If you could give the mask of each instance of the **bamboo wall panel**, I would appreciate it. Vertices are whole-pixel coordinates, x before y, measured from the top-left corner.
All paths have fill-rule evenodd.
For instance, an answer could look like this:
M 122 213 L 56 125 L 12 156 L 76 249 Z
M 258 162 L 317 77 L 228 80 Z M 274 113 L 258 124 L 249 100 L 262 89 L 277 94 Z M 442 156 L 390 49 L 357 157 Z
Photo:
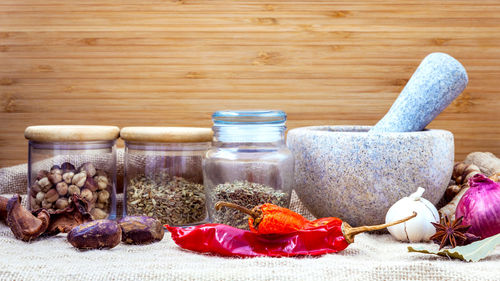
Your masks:
M 193 126 L 211 126 L 210 113 L 223 109 L 284 109 L 289 115 L 289 128 L 311 125 L 336 124 L 353 124 L 372 125 L 384 115 L 422 59 L 429 53 L 439 51 L 449 53 L 463 63 L 469 74 L 469 85 L 463 94 L 428 127 L 450 130 L 455 134 L 456 157 L 459 161 L 470 151 L 490 151 L 500 156 L 500 1 L 223 1 L 219 0 L 151 1 L 126 0 L 122 1 L 0 0 L 0 167 L 26 162 L 27 151 L 23 133 L 25 126 L 41 124 L 87 124 Z

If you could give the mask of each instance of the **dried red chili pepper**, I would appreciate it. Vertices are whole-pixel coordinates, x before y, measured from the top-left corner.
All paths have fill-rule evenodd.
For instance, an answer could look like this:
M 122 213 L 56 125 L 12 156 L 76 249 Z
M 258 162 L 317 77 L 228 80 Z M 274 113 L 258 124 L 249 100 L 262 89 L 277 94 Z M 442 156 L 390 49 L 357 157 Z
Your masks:
M 346 223 L 337 218 L 318 219 L 318 226 L 308 224 L 303 228 L 293 232 L 277 234 L 264 234 L 238 229 L 224 224 L 207 224 L 185 228 L 166 226 L 171 233 L 172 238 L 177 245 L 185 249 L 202 253 L 208 253 L 226 256 L 253 257 L 265 256 L 276 257 L 286 256 L 319 255 L 338 252 L 344 250 L 350 243 L 354 242 L 354 236 L 366 231 L 379 230 L 408 220 L 416 216 L 416 212 L 412 216 L 392 223 L 374 226 L 351 227 Z
M 270 203 L 266 203 L 255 207 L 251 210 L 239 205 L 233 203 L 220 201 L 215 204 L 215 208 L 218 212 L 219 208 L 226 207 L 233 208 L 249 215 L 248 225 L 249 224 L 250 231 L 261 234 L 284 234 L 296 231 L 304 228 L 304 226 L 311 222 L 299 214 L 288 209 Z
M 334 217 L 328 217 L 322 218 L 312 221 L 310 221 L 299 214 L 289 209 L 269 203 L 262 204 L 255 207 L 251 210 L 242 206 L 228 202 L 220 201 L 215 204 L 215 208 L 218 212 L 219 208 L 226 207 L 233 208 L 249 215 L 248 225 L 249 224 L 250 231 L 261 234 L 284 234 L 303 229 L 312 228 L 330 223 L 330 221 L 339 219 Z

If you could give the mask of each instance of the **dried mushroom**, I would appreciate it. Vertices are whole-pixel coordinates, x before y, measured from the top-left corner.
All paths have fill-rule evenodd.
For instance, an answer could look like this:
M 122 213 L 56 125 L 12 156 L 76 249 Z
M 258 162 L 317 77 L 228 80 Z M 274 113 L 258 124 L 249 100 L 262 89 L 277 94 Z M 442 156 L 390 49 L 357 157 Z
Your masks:
M 65 209 L 57 210 L 50 214 L 50 222 L 45 234 L 48 235 L 55 235 L 59 233 L 66 233 L 76 226 L 80 225 L 80 224 L 92 221 L 93 219 L 89 212 L 87 211 L 88 209 L 87 203 L 76 195 L 71 196 L 71 202 Z M 43 209 L 34 212 L 34 214 L 44 211 Z
M 0 196 L 0 221 L 3 220 L 5 220 L 7 216 L 7 207 L 8 199 L 2 196 Z
M 150 217 L 142 216 L 128 216 L 123 218 L 119 222 L 119 224 L 122 229 L 122 242 L 129 244 L 146 244 L 163 240 L 164 230 L 163 226 L 160 221 Z
M 9 199 L 7 205 L 7 225 L 10 227 L 16 238 L 25 241 L 30 241 L 38 237 L 45 232 L 49 224 L 50 215 L 46 210 L 42 210 L 35 216 L 21 205 L 21 198 L 18 194 Z

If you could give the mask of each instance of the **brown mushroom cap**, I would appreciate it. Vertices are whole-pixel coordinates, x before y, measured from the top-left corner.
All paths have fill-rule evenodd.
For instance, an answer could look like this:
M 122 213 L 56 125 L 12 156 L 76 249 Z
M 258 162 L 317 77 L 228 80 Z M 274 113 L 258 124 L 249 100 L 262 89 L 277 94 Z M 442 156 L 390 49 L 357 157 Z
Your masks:
M 29 211 L 21 205 L 21 198 L 19 195 L 15 195 L 10 199 L 8 200 L 7 207 L 7 225 L 10 227 L 16 238 L 25 241 L 29 241 L 36 238 L 45 232 L 49 224 L 49 220 L 50 216 L 46 210 L 42 210 L 38 213 L 36 217 Z
M 6 220 L 7 214 L 7 208 L 8 198 L 1 196 L 0 197 L 0 221 Z
M 78 195 L 74 194 L 72 197 L 71 203 L 64 209 L 61 209 L 51 212 L 50 217 L 50 222 L 47 229 L 45 234 L 50 236 L 55 235 L 59 233 L 68 233 L 74 227 L 93 220 L 89 212 L 87 211 L 89 208 L 86 202 L 81 199 Z M 33 213 L 37 214 L 43 210 L 38 210 Z

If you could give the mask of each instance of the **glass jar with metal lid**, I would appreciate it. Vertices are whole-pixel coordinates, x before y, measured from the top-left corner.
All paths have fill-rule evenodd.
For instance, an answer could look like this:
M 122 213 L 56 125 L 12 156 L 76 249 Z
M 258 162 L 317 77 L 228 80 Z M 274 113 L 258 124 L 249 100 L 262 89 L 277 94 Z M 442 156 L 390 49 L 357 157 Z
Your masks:
M 119 135 L 119 128 L 114 126 L 32 126 L 25 129 L 25 138 L 29 140 L 28 178 L 29 183 L 28 192 L 28 204 L 31 211 L 43 208 L 52 213 L 58 212 L 71 206 L 74 196 L 78 196 L 87 203 L 86 207 L 94 219 L 115 218 L 116 214 L 115 186 L 116 182 L 116 156 L 115 143 Z
M 164 224 L 179 226 L 191 225 L 205 222 L 207 217 L 203 182 L 202 163 L 202 157 L 209 148 L 212 137 L 212 131 L 208 128 L 176 127 L 126 127 L 121 130 L 120 136 L 125 142 L 124 170 L 125 215 L 144 215 L 157 218 Z
M 292 154 L 285 145 L 285 128 L 286 114 L 282 111 L 218 111 L 213 114 L 213 126 L 214 136 L 212 148 L 207 152 L 203 162 L 204 181 L 207 194 L 207 208 L 212 222 L 228 224 L 232 226 L 244 229 L 248 229 L 248 222 L 247 215 L 233 209 L 223 208 L 217 211 L 214 208 L 216 202 L 221 201 L 232 202 L 250 209 L 260 204 L 270 203 L 289 208 L 293 178 L 294 159 Z

